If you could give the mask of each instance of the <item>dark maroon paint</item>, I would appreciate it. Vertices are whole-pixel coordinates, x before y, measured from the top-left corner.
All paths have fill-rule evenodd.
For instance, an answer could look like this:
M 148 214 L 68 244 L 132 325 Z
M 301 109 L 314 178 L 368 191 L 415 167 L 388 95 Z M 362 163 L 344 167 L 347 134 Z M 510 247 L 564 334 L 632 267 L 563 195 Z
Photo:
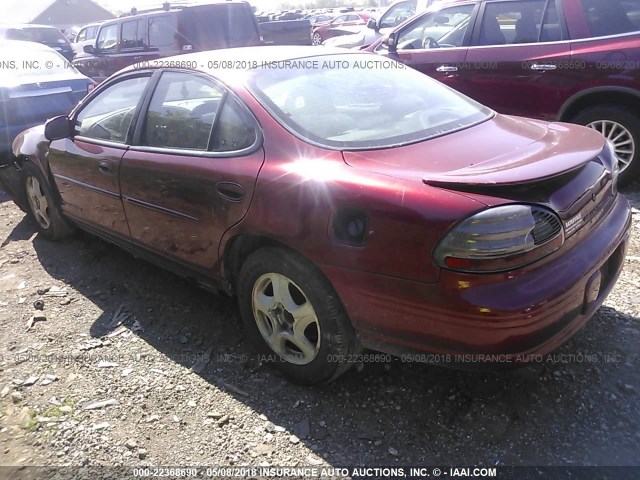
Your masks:
M 40 127 L 23 133 L 20 155 L 29 155 L 45 169 L 51 168 L 63 201 L 63 212 L 87 230 L 101 235 L 157 263 L 209 285 L 221 285 L 232 292 L 239 265 L 252 249 L 274 244 L 297 251 L 317 265 L 333 285 L 364 345 L 393 353 L 407 351 L 543 354 L 557 347 L 577 331 L 602 304 L 621 271 L 630 223 L 629 203 L 617 191 L 606 168 L 593 160 L 603 155 L 604 138 L 592 130 L 566 124 L 553 124 L 500 115 L 466 130 L 407 146 L 377 151 L 343 152 L 321 148 L 299 140 L 273 119 L 246 88 L 242 71 L 206 71 L 227 85 L 252 112 L 264 135 L 260 147 L 248 155 L 217 161 L 196 156 L 150 153 L 124 147 L 117 149 L 67 140 L 52 143 L 49 159 L 35 152 L 37 140 L 41 151 L 48 148 Z M 487 207 L 515 202 L 543 204 L 555 210 L 563 221 L 590 210 L 592 200 L 606 205 L 592 221 L 566 240 L 559 250 L 527 266 L 501 273 L 465 274 L 442 269 L 433 260 L 434 247 L 457 221 Z M 335 240 L 331 230 L 331 217 L 343 205 L 364 210 L 369 218 L 366 246 L 352 247 Z M 229 202 L 214 192 L 220 181 L 240 185 L 245 194 L 241 202 Z M 278 50 L 279 57 L 298 58 L 318 55 L 318 49 Z M 588 283 L 599 277 L 603 281 L 595 299 L 588 296 Z M 70 188 L 63 176 L 89 184 L 94 189 Z M 216 52 L 217 58 L 242 58 L 241 51 Z M 109 172 L 99 167 L 103 160 L 112 162 Z M 245 51 L 247 58 L 258 54 L 253 48 Z M 115 79 L 102 85 L 93 96 Z

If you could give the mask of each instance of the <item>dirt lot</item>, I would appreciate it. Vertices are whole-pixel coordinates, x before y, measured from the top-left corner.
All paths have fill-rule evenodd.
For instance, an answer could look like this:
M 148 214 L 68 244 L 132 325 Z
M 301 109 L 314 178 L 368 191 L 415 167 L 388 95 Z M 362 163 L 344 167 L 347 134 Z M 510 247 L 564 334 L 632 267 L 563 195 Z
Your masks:
M 583 331 L 545 363 L 506 373 L 470 373 L 396 361 L 367 364 L 325 387 L 305 388 L 290 384 L 269 367 L 258 365 L 244 341 L 233 300 L 215 296 L 84 233 L 66 242 L 52 243 L 36 235 L 31 221 L 5 196 L 0 206 L 0 363 L 1 415 L 0 447 L 1 465 L 247 465 L 298 466 L 483 464 L 488 465 L 638 465 L 640 457 L 640 213 L 635 211 L 631 245 L 622 277 L 606 303 Z M 635 208 L 640 208 L 640 186 L 625 191 Z M 36 300 L 44 301 L 44 310 L 34 310 Z

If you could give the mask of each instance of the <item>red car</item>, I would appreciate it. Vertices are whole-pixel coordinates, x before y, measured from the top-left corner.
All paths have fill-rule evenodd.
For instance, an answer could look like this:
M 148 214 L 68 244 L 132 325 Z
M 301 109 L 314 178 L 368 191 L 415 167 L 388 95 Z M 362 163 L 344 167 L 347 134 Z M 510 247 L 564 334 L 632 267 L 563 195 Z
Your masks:
M 371 17 L 369 14 L 361 12 L 353 12 L 340 15 L 327 22 L 314 25 L 312 33 L 312 41 L 313 45 L 319 45 L 325 40 L 333 37 L 347 34 L 356 33 L 357 27 L 365 25 Z
M 362 347 L 398 354 L 421 353 L 405 358 L 463 364 L 468 360 L 514 363 L 527 362 L 562 345 L 594 314 L 612 288 L 622 268 L 631 217 L 629 203 L 615 188 L 619 170 L 610 146 L 600 134 L 588 128 L 501 115 L 414 70 L 375 55 L 309 47 L 261 47 L 198 53 L 169 60 L 193 67 L 128 69 L 108 79 L 69 114 L 23 133 L 13 145 L 31 213 L 42 236 L 61 238 L 76 225 L 208 287 L 236 295 L 247 334 L 290 379 L 309 384 L 331 380 L 362 359 Z
M 519 115 L 551 121 L 558 120 L 587 125 L 601 132 L 612 144 L 621 169 L 620 184 L 626 184 L 640 174 L 640 13 L 640 0 L 459 0 L 439 3 L 436 7 L 401 24 L 388 36 L 371 45 L 368 49 L 402 62 L 453 87 L 501 113 Z

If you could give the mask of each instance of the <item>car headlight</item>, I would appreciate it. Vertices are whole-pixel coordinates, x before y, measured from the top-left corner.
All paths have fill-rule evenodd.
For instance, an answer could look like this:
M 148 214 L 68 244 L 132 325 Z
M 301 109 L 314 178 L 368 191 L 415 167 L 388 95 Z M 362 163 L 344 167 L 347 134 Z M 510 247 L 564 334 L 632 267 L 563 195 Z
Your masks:
M 518 204 L 512 204 L 490 208 L 475 214 L 458 223 L 445 235 L 436 248 L 434 254 L 435 261 L 443 268 L 465 272 L 496 272 L 514 269 L 533 262 L 558 249 L 564 241 L 564 233 L 561 221 L 554 212 L 541 206 Z

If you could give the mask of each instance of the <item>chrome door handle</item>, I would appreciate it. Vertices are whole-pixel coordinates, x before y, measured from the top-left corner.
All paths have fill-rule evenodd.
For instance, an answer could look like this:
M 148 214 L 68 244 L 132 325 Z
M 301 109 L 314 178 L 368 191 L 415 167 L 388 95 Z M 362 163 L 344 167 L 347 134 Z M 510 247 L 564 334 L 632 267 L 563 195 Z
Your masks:
M 436 70 L 437 72 L 442 73 L 449 73 L 456 72 L 458 71 L 458 67 L 451 65 L 440 65 Z
M 557 69 L 557 65 L 553 64 L 533 64 L 529 67 L 531 70 L 538 71 L 555 70 Z

